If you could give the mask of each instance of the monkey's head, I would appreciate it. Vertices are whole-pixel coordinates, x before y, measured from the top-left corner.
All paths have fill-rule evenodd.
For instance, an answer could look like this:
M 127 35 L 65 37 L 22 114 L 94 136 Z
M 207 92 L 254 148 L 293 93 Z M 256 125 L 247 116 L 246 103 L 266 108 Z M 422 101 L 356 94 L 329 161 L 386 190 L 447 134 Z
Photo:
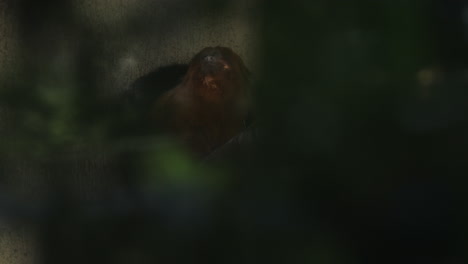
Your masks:
M 198 95 L 202 96 L 206 100 L 223 103 L 230 101 L 241 99 L 247 95 L 247 88 L 249 81 L 249 71 L 244 64 L 241 58 L 229 48 L 223 47 L 207 47 L 194 56 L 189 65 L 188 73 L 185 81 L 191 82 Z

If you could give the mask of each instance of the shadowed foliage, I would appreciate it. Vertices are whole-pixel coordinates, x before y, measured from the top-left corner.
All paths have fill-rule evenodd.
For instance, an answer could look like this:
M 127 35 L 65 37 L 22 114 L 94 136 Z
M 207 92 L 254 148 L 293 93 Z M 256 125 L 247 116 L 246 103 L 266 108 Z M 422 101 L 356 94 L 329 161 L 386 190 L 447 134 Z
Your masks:
M 155 1 L 122 19 L 114 11 L 99 24 L 78 11 L 78 1 L 0 0 L 14 18 L 19 43 L 13 72 L 0 80 L 0 221 L 13 227 L 26 227 L 38 238 L 38 263 L 429 263 L 466 263 L 467 195 L 465 191 L 468 153 L 467 23 L 468 2 L 435 0 L 381 1 L 360 0 L 342 1 Z M 120 65 L 132 65 L 134 57 L 122 55 L 133 43 L 137 52 L 143 50 L 142 40 L 181 38 L 172 52 L 190 54 L 202 48 L 190 46 L 198 37 L 177 35 L 181 25 L 200 20 L 224 24 L 237 12 L 243 13 L 243 18 L 260 20 L 255 68 L 251 69 L 256 80 L 253 88 L 255 120 L 250 127 L 201 161 L 170 137 L 149 133 L 143 118 L 157 98 L 180 82 L 187 70 L 189 60 L 139 68 L 126 92 L 117 91 L 119 76 Z M 167 50 L 156 50 L 154 58 L 176 58 Z M 246 43 L 219 43 L 235 50 Z M 236 27 L 252 21 L 236 21 Z M 124 59 L 113 58 L 112 54 L 121 54 Z

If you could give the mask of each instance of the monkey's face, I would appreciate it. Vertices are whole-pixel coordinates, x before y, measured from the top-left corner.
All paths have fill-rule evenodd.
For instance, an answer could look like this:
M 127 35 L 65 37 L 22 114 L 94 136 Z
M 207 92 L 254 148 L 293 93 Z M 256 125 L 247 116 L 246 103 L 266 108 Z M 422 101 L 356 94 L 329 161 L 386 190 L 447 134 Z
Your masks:
M 189 68 L 190 81 L 195 82 L 199 87 L 203 89 L 201 92 L 205 93 L 214 99 L 229 98 L 241 96 L 246 92 L 249 76 L 249 71 L 245 66 L 241 58 L 229 48 L 223 47 L 209 47 L 204 49 L 195 56 L 190 63 Z

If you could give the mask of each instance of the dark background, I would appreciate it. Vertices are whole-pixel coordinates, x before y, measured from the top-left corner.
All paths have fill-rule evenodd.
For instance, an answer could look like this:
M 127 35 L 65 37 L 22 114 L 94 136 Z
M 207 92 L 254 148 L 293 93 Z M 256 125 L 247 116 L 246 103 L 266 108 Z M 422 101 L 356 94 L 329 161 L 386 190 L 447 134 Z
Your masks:
M 466 199 L 468 106 L 467 67 L 468 1 L 386 1 L 355 0 L 351 1 L 143 1 L 139 2 L 32 0 L 1 0 L 0 5 L 0 137 L 0 259 L 6 263 L 466 263 L 467 228 Z M 256 140 L 246 148 L 214 160 L 196 161 L 168 138 L 127 135 L 123 115 L 118 111 L 124 90 L 136 79 L 160 66 L 186 62 L 204 46 L 230 46 L 243 57 L 254 74 Z

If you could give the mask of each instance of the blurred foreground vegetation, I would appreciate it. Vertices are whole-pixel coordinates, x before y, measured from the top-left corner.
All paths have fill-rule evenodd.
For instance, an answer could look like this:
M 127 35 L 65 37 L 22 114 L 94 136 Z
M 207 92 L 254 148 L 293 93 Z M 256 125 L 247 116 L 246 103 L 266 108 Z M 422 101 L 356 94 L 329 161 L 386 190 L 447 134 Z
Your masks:
M 38 234 L 39 262 L 48 263 L 465 263 L 467 220 L 465 207 L 468 148 L 467 1 L 389 1 L 356 0 L 352 1 L 262 1 L 248 5 L 248 16 L 260 17 L 259 49 L 255 51 L 258 66 L 255 70 L 255 128 L 258 132 L 253 146 L 215 161 L 197 162 L 168 138 L 128 136 L 120 106 L 120 96 L 107 94 L 106 69 L 101 63 L 110 45 L 120 38 L 144 38 L 157 27 L 161 38 L 170 38 L 174 24 L 184 23 L 184 12 L 193 9 L 213 17 L 229 14 L 232 1 L 190 1 L 167 4 L 166 17 L 132 17 L 105 33 L 79 13 L 75 1 L 1 0 L 4 15 L 16 23 L 15 58 L 1 74 L 0 99 L 0 216 L 5 223 L 30 227 Z

